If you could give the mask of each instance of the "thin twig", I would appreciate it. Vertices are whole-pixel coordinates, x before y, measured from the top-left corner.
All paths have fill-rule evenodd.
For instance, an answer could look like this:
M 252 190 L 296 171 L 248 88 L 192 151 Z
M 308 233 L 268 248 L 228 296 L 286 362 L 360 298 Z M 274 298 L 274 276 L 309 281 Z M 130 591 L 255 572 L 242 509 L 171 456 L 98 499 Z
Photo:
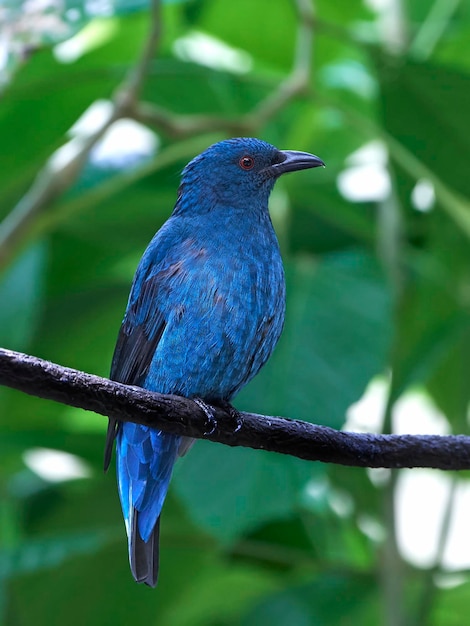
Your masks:
M 195 114 L 187 115 L 175 114 L 162 107 L 144 101 L 136 103 L 135 107 L 130 115 L 135 120 L 152 127 L 159 132 L 175 139 L 187 137 L 208 132 L 222 132 L 228 135 L 235 136 L 250 135 L 256 132 L 251 120 L 248 116 L 234 118 L 211 115 Z
M 428 14 L 422 22 L 409 48 L 408 52 L 410 56 L 420 61 L 426 61 L 431 56 L 440 40 L 448 27 L 462 0 L 435 0 L 429 10 Z
M 298 17 L 296 46 L 292 68 L 288 76 L 270 93 L 249 112 L 237 118 L 229 118 L 221 116 L 199 115 L 177 115 L 163 108 L 147 102 L 136 102 L 135 108 L 131 113 L 132 117 L 174 138 L 192 135 L 209 131 L 223 131 L 230 135 L 242 135 L 257 134 L 263 126 L 272 119 L 293 100 L 308 90 L 311 77 L 311 70 L 313 39 L 315 22 L 312 4 L 309 0 L 293 0 Z
M 5 267 L 19 246 L 25 241 L 32 230 L 39 216 L 45 212 L 61 194 L 65 192 L 74 183 L 85 164 L 91 150 L 102 137 L 111 125 L 119 116 L 116 110 L 97 131 L 85 138 L 76 141 L 74 153 L 57 168 L 54 162 L 49 160 L 37 176 L 31 187 L 18 203 L 0 224 L 0 268 Z
M 258 105 L 252 113 L 247 116 L 253 126 L 259 128 L 266 124 L 290 102 L 298 96 L 307 91 L 311 76 L 311 69 L 314 28 L 314 17 L 313 8 L 310 0 L 295 0 L 295 5 L 298 17 L 298 23 L 295 54 L 292 69 L 288 77 L 279 85 L 277 89 Z
M 155 393 L 136 387 L 131 387 L 10 350 L 0 349 L 0 384 L 43 398 L 92 411 L 124 421 L 134 422 L 157 428 L 174 434 L 206 439 L 232 446 L 242 446 L 282 453 L 305 459 L 359 467 L 430 467 L 448 470 L 470 469 L 470 437 L 461 435 L 451 436 L 438 436 L 384 435 L 349 433 L 301 421 L 242 412 L 236 417 L 215 406 L 210 419 L 200 406 L 191 399 Z
M 150 7 L 150 30 L 141 52 L 139 60 L 133 68 L 129 72 L 122 85 L 118 87 L 114 99 L 115 104 L 123 116 L 131 115 L 139 98 L 146 78 L 149 72 L 152 63 L 157 53 L 161 38 L 161 4 L 160 0 L 152 0 Z
M 113 102 L 113 109 L 110 115 L 97 130 L 88 136 L 75 142 L 73 154 L 58 166 L 55 161 L 48 161 L 38 174 L 31 187 L 0 225 L 0 268 L 6 265 L 17 249 L 30 235 L 39 216 L 45 212 L 77 179 L 92 149 L 114 122 L 128 115 L 140 94 L 144 79 L 154 55 L 160 39 L 160 0 L 152 0 L 151 9 L 152 20 L 149 35 L 144 45 L 139 61 L 124 80 L 122 86 L 117 89 Z

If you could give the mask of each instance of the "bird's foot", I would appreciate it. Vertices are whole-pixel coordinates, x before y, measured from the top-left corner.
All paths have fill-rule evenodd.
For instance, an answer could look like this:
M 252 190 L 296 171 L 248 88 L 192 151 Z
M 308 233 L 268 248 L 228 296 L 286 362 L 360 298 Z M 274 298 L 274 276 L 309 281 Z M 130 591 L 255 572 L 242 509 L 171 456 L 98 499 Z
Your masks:
M 204 435 L 212 435 L 215 431 L 217 427 L 217 420 L 216 420 L 214 408 L 199 397 L 195 397 L 193 400 L 203 411 L 206 415 L 207 419 L 208 430 L 204 432 Z
M 221 408 L 228 413 L 235 423 L 234 434 L 240 431 L 242 427 L 243 423 L 243 419 L 241 414 L 230 402 L 226 401 L 220 401 L 216 404 Z

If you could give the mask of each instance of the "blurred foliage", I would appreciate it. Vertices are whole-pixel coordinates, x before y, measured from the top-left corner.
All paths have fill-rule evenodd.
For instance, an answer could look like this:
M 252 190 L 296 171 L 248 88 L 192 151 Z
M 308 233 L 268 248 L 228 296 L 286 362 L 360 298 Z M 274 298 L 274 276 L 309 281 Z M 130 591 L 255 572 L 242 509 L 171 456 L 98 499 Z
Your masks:
M 465 1 L 392 0 L 388 3 L 316 0 L 309 90 L 288 102 L 257 129 L 258 135 L 282 148 L 307 150 L 322 156 L 328 168 L 284 177 L 272 196 L 272 211 L 286 263 L 288 301 L 286 328 L 273 359 L 237 400 L 238 407 L 266 414 L 281 414 L 341 428 L 349 405 L 360 399 L 371 380 L 378 375 L 392 378 L 383 427 L 390 430 L 394 405 L 411 386 L 420 385 L 445 415 L 451 432 L 467 432 L 470 363 L 470 211 L 469 207 L 470 11 Z M 393 499 L 394 482 L 372 481 L 366 471 L 314 464 L 277 455 L 201 442 L 178 464 L 162 520 L 161 582 L 155 592 L 133 584 L 128 568 L 125 535 L 113 476 L 101 475 L 105 419 L 0 388 L 0 608 L 2 624 L 22 625 L 163 624 L 167 626 L 314 625 L 461 626 L 470 605 L 469 583 L 465 573 L 451 586 L 437 546 L 433 569 L 419 569 L 396 555 L 393 514 L 385 504 Z M 170 138 L 157 124 L 142 145 L 118 121 L 112 137 L 94 147 L 75 185 L 28 223 L 26 235 L 10 250 L 0 276 L 0 344 L 106 377 L 134 269 L 148 241 L 171 211 L 182 166 L 224 132 Z M 43 164 L 59 149 L 81 139 L 75 123 L 95 102 L 103 109 L 137 59 L 149 27 L 148 3 L 141 0 L 5 3 L 0 8 L 3 97 L 0 103 L 0 219 L 20 206 Z M 145 101 L 175 114 L 211 114 L 234 118 L 247 114 L 288 75 L 294 57 L 301 1 L 190 0 L 164 3 L 162 43 L 142 87 Z M 90 477 L 53 482 L 43 479 L 25 465 L 27 450 L 40 447 L 67 451 L 86 462 Z

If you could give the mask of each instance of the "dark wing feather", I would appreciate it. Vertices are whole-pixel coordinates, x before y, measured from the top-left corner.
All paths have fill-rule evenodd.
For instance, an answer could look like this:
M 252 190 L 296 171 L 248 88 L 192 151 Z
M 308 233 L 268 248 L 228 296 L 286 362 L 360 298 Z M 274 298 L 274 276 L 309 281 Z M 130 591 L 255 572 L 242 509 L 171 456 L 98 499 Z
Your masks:
M 158 344 L 165 329 L 166 323 L 162 313 L 157 307 L 159 284 L 159 274 L 154 274 L 141 282 L 135 281 L 124 320 L 120 329 L 113 357 L 110 376 L 111 380 L 131 385 L 142 386 Z M 107 472 L 111 459 L 113 446 L 119 427 L 119 421 L 110 416 L 106 438 L 104 458 L 104 468 Z M 133 298 L 133 293 L 140 287 L 137 297 Z
M 166 323 L 162 313 L 157 307 L 159 286 L 159 273 L 147 278 L 141 283 L 141 287 L 137 297 L 133 299 L 128 307 L 124 320 L 119 333 L 112 362 L 110 378 L 120 383 L 139 386 L 143 383 L 157 346 L 164 331 Z
M 110 417 L 108 419 L 108 425 L 105 443 L 104 458 L 104 471 L 106 472 L 108 471 L 111 460 L 114 442 L 115 438 L 116 438 L 119 426 L 119 423 L 117 419 Z

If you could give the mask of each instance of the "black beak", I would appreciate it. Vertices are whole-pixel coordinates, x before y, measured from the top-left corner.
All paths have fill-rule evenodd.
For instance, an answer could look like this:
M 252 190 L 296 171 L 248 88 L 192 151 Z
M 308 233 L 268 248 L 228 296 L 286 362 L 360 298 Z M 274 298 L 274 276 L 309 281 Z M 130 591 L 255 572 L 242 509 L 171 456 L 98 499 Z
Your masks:
M 288 150 L 279 151 L 279 161 L 273 164 L 268 168 L 275 177 L 279 176 L 285 173 L 295 171 L 323 166 L 325 166 L 324 162 L 319 157 L 306 152 Z

